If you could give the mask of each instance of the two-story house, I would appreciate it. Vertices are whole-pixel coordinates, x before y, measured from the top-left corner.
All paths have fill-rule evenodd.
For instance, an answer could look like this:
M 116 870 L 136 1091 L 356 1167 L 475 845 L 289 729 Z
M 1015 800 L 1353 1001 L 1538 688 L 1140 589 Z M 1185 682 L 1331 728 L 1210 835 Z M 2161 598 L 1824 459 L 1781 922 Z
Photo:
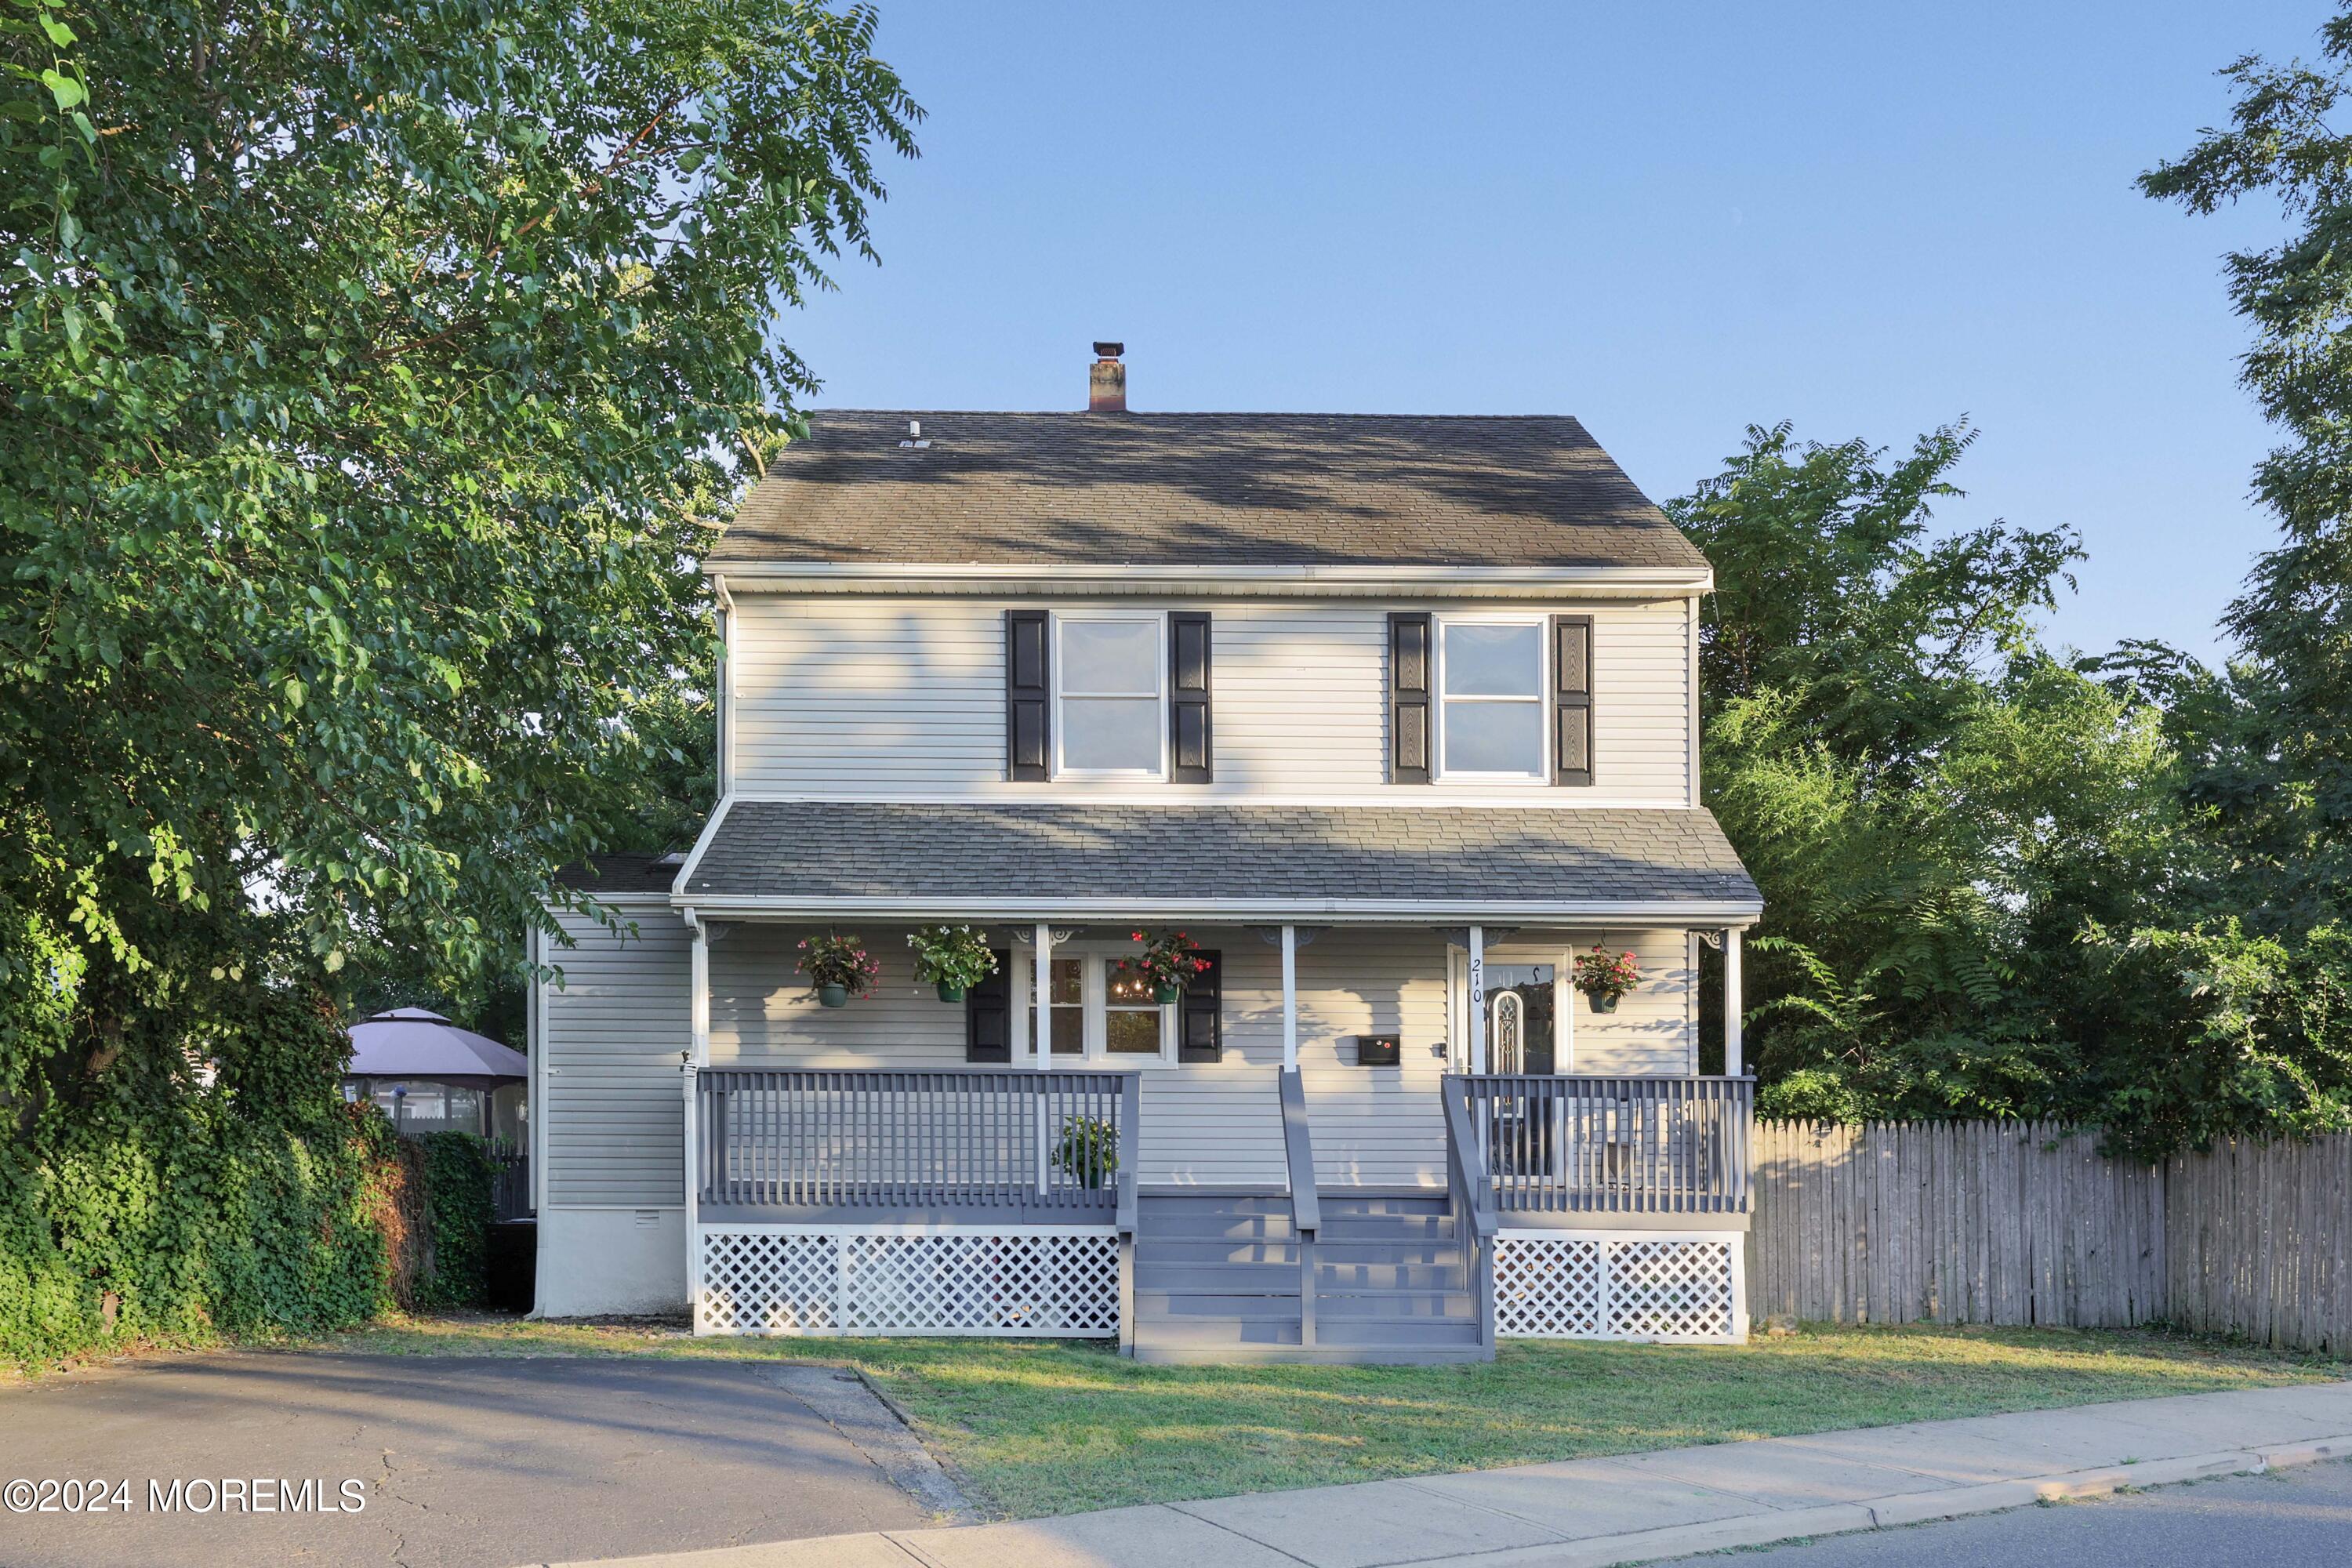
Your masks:
M 722 616 L 718 803 L 690 852 L 608 858 L 582 882 L 634 922 L 625 938 L 567 914 L 577 947 L 540 946 L 564 976 L 532 998 L 542 1313 L 692 1310 L 703 1332 L 1113 1334 L 1155 1359 L 1476 1359 L 1505 1334 L 1740 1338 L 1749 1101 L 1738 1041 L 1738 938 L 1761 905 L 1699 794 L 1697 630 L 1709 565 L 1573 418 L 1128 413 L 1117 345 L 1099 345 L 1086 413 L 825 412 L 754 489 L 705 563 Z M 998 968 L 957 1002 L 915 982 L 905 933 L 940 921 L 983 928 Z M 856 933 L 883 967 L 874 995 L 826 1007 L 794 965 L 803 937 Z M 1120 959 L 1171 929 L 1196 940 L 1208 966 L 1172 1001 L 1136 984 Z M 1699 944 L 1725 950 L 1724 1075 L 1700 1076 Z M 1638 969 L 1612 1010 L 1576 989 L 1575 956 L 1596 950 Z

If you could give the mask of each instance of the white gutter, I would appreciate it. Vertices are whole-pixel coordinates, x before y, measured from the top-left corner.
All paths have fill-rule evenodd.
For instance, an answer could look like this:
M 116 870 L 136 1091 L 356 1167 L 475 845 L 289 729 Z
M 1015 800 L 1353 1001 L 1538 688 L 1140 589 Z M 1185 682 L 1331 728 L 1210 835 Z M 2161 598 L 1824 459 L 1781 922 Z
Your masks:
M 894 920 L 1033 922 L 1066 917 L 1126 920 L 1146 917 L 1211 923 L 1271 923 L 1306 919 L 1384 924 L 1590 924 L 1691 923 L 1744 929 L 1761 919 L 1761 900 L 1571 900 L 1542 901 L 1311 899 L 1286 900 L 1163 900 L 1141 897 L 1025 899 L 997 894 L 984 899 L 920 899 L 877 897 L 769 899 L 751 896 L 677 893 L 671 901 L 690 916 L 820 921 L 852 915 Z
M 671 901 L 681 908 L 686 908 L 681 896 L 731 808 L 736 797 L 730 795 L 721 798 L 695 841 L 671 886 Z
M 985 587 L 999 592 L 1070 593 L 1075 591 L 1160 592 L 1181 589 L 1209 594 L 1225 589 L 1283 596 L 1419 592 L 1487 596 L 1556 588 L 1617 597 L 1647 595 L 1679 596 L 1714 590 L 1712 568 L 1587 565 L 1464 566 L 1287 563 L 1245 564 L 1186 564 L 836 562 L 731 560 L 706 573 L 727 580 L 736 592 L 838 592 L 874 591 L 957 593 Z

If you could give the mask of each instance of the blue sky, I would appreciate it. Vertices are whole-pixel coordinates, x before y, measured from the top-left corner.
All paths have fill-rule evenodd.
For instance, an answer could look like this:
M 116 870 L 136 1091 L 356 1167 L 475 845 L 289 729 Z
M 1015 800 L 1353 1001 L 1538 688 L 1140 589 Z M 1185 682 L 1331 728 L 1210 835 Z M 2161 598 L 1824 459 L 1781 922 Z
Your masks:
M 1749 423 L 1793 418 L 1801 436 L 1895 444 L 1964 412 L 1983 428 L 1944 521 L 2075 526 L 2091 553 L 2052 634 L 2087 650 L 2141 635 L 2214 654 L 2213 620 L 2273 531 L 2246 493 L 2269 435 L 2234 379 L 2246 335 L 2224 299 L 2221 253 L 2272 236 L 2277 215 L 2251 209 L 2201 221 L 2137 195 L 2132 179 L 2228 113 L 2217 68 L 2240 52 L 2314 53 L 2320 4 L 1860 5 L 962 5 L 884 0 L 880 47 L 929 112 L 920 161 L 893 165 L 875 231 L 883 266 L 841 265 L 840 288 L 782 325 L 827 384 L 818 406 L 1079 408 L 1091 340 L 1125 340 L 1136 408 L 1577 414 L 1653 497 L 1675 495 L 1716 468 Z

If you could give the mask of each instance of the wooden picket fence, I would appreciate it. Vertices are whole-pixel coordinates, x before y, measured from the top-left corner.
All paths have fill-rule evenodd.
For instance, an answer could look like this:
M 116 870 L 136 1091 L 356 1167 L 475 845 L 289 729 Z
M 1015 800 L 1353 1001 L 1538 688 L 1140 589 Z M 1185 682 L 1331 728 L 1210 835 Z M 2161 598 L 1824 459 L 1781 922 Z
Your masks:
M 2205 1154 L 2182 1154 L 2158 1167 L 2105 1159 L 2095 1131 L 2041 1123 L 1874 1124 L 1857 1127 L 1759 1121 L 1755 1128 L 1754 1219 L 1746 1264 L 1751 1313 L 1842 1322 L 1931 1321 L 2116 1328 L 2153 1321 L 2239 1335 L 2277 1346 L 2352 1354 L 2352 1134 L 2304 1142 L 2231 1141 Z

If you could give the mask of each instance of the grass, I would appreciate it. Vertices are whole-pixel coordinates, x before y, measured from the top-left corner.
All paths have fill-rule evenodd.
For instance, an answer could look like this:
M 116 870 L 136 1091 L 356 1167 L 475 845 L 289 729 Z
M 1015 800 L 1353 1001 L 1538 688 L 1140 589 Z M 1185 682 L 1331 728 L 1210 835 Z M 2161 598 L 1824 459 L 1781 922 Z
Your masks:
M 407 1320 L 333 1337 L 331 1348 L 385 1354 L 617 1355 L 818 1361 L 856 1366 L 898 1405 L 931 1447 L 992 1510 L 1019 1517 L 1873 1426 L 2161 1395 L 2274 1386 L 2343 1374 L 2341 1366 L 2162 1333 L 1930 1327 L 1863 1329 L 1812 1326 L 1740 1347 L 1664 1347 L 1570 1342 L 1506 1343 L 1492 1365 L 1395 1368 L 1315 1366 L 1177 1367 L 1135 1364 L 1104 1345 L 1071 1342 L 694 1339 L 675 1329 L 455 1317 Z

